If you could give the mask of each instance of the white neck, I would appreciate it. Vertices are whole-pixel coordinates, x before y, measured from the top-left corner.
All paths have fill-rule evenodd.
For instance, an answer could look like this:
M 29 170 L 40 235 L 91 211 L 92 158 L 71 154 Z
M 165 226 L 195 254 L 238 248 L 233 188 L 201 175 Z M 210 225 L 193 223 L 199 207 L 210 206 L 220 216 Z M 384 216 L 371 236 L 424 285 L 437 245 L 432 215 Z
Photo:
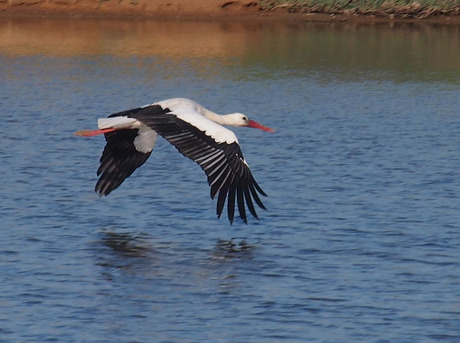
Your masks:
M 232 125 L 232 114 L 228 114 L 220 115 L 209 110 L 205 109 L 205 111 L 203 114 L 205 117 L 221 125 Z
M 187 112 L 191 109 L 199 113 L 208 119 L 218 124 L 222 125 L 237 126 L 241 126 L 241 124 L 238 120 L 237 116 L 243 115 L 242 114 L 234 113 L 230 114 L 220 115 L 207 109 L 201 105 L 192 100 L 184 98 L 174 98 L 165 100 L 156 103 L 154 104 L 158 104 L 164 108 L 168 108 L 174 112 L 180 113 L 182 111 Z

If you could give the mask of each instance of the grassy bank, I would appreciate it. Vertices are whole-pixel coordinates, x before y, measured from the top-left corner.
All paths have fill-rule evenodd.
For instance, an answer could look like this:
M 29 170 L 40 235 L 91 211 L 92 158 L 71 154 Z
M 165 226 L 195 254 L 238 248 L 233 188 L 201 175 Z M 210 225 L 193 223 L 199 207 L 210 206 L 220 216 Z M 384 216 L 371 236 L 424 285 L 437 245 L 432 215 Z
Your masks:
M 261 8 L 267 11 L 284 10 L 288 12 L 303 13 L 317 13 L 340 14 L 355 14 L 385 16 L 395 17 L 399 18 L 412 17 L 420 18 L 439 15 L 460 15 L 460 0 L 260 0 Z

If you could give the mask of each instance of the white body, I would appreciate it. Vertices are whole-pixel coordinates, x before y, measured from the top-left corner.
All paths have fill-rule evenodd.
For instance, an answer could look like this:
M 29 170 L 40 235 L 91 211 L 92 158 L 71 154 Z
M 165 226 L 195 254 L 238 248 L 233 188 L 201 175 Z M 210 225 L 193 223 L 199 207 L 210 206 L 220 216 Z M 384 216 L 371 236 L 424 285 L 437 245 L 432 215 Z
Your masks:
M 230 222 L 233 222 L 236 199 L 241 219 L 246 222 L 245 202 L 253 216 L 258 218 L 254 208 L 253 199 L 260 207 L 265 208 L 256 193 L 266 195 L 254 179 L 244 159 L 235 134 L 221 125 L 254 127 L 267 131 L 273 130 L 251 120 L 241 113 L 219 115 L 188 99 L 182 98 L 175 98 L 158 102 L 131 110 L 112 115 L 108 118 L 97 119 L 99 130 L 84 132 L 80 135 L 91 135 L 104 133 L 107 141 L 101 159 L 101 164 L 97 172 L 100 176 L 95 189 L 100 195 L 107 195 L 119 185 L 147 160 L 155 145 L 158 134 L 170 142 L 185 156 L 195 161 L 206 173 L 211 190 L 211 198 L 217 197 L 217 216 L 221 215 L 225 201 L 228 202 L 228 214 Z

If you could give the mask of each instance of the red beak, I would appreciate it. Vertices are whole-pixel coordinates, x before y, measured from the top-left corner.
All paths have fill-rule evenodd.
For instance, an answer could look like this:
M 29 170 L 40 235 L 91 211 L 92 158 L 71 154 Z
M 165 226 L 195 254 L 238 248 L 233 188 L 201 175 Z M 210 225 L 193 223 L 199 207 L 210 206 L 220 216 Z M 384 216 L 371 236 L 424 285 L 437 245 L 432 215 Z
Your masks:
M 107 129 L 91 130 L 80 130 L 74 133 L 74 135 L 80 136 L 89 137 L 101 134 L 103 134 L 115 131 L 117 130 L 113 128 L 105 128 Z
M 246 126 L 250 127 L 260 129 L 265 131 L 274 132 L 276 131 L 270 128 L 260 124 L 252 120 L 249 120 L 249 124 Z

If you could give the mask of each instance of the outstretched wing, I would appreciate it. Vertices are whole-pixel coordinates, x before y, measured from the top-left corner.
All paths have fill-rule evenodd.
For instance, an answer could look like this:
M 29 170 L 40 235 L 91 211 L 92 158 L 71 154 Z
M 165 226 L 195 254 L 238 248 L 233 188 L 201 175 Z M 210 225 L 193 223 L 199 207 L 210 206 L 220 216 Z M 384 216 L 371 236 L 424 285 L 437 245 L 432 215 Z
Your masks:
M 253 217 L 258 218 L 253 200 L 263 209 L 265 208 L 258 194 L 266 195 L 254 179 L 248 166 L 244 159 L 239 145 L 237 141 L 230 142 L 226 141 L 222 142 L 211 136 L 212 132 L 202 131 L 191 123 L 173 114 L 167 109 L 160 111 L 154 108 L 159 105 L 153 105 L 151 112 L 148 106 L 141 111 L 128 115 L 146 125 L 170 142 L 185 156 L 195 161 L 203 169 L 207 176 L 208 182 L 211 188 L 210 192 L 211 198 L 217 197 L 217 214 L 219 218 L 222 214 L 225 202 L 227 199 L 227 211 L 230 222 L 234 221 L 235 203 L 237 203 L 239 214 L 243 221 L 247 222 L 245 203 Z M 211 128 L 217 126 L 221 130 L 228 130 L 210 121 Z M 209 120 L 200 116 L 200 121 Z M 193 118 L 193 114 L 189 117 Z
M 140 129 L 123 129 L 108 133 L 105 133 L 105 138 L 107 142 L 100 159 L 100 165 L 97 171 L 97 175 L 100 176 L 95 187 L 95 191 L 101 195 L 107 195 L 116 188 L 139 167 L 145 163 L 151 153 L 156 140 L 157 133 L 147 128 Z M 136 108 L 137 109 L 112 114 L 108 118 L 123 117 L 129 116 L 142 110 L 142 108 Z

